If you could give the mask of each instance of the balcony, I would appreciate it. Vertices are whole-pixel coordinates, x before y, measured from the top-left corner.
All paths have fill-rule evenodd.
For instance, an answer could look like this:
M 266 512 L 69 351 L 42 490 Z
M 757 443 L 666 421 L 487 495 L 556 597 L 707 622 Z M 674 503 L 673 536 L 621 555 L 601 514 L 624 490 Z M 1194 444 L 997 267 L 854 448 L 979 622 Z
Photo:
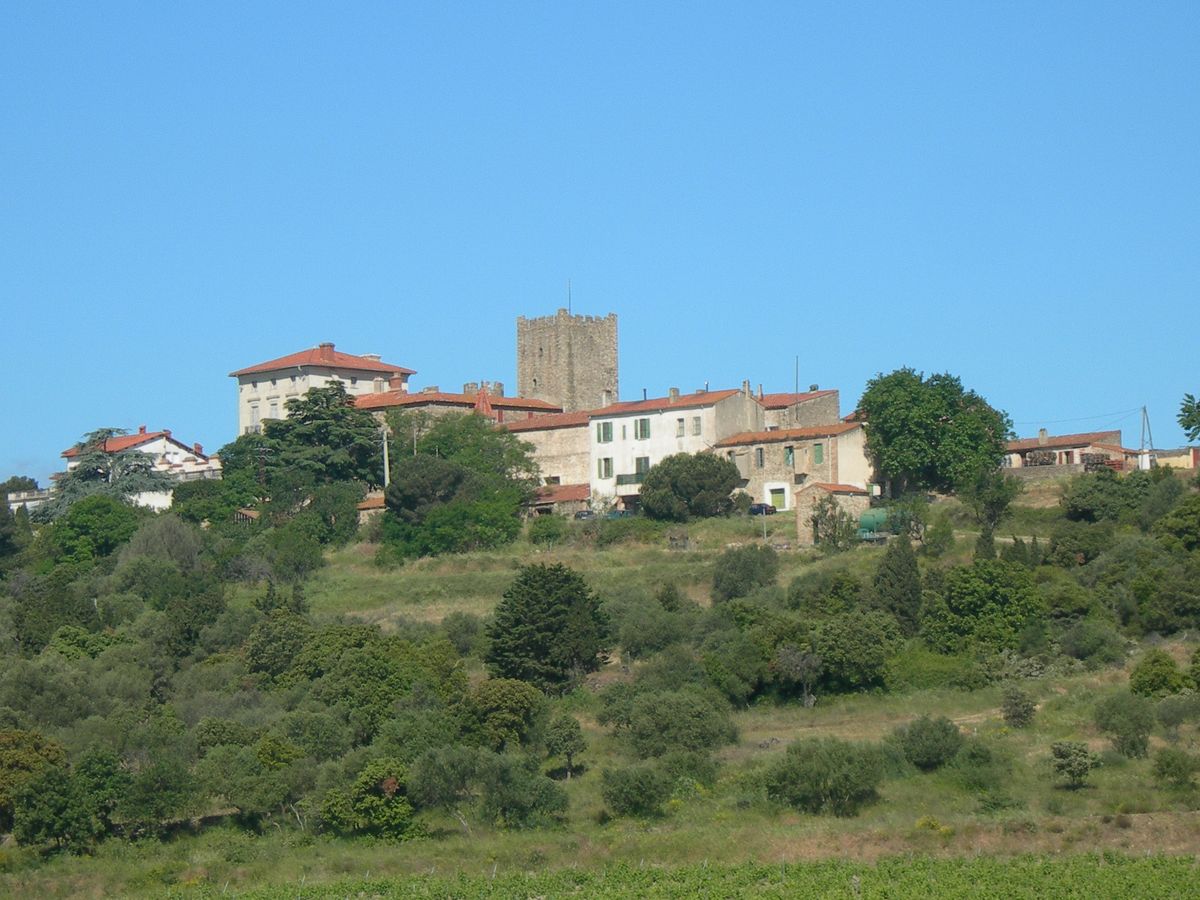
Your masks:
M 642 483 L 645 473 L 634 473 L 632 474 L 618 474 L 616 477 L 616 485 L 620 486 L 625 485 L 638 485 Z

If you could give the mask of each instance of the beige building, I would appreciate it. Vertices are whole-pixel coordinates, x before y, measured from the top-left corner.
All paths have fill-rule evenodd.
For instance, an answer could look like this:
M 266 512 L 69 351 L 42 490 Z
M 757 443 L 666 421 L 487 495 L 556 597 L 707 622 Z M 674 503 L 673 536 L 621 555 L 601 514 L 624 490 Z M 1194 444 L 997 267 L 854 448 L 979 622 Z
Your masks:
M 285 418 L 287 401 L 301 397 L 311 388 L 322 387 L 336 381 L 342 382 L 348 394 L 356 397 L 393 391 L 405 392 L 413 370 L 382 362 L 377 354 L 356 356 L 336 350 L 333 343 L 323 343 L 316 347 L 238 370 L 229 374 L 238 381 L 238 434 L 259 433 L 265 420 Z
M 1061 435 L 1049 435 L 1046 429 L 1040 429 L 1038 437 L 1014 440 L 1007 443 L 1001 466 L 1008 469 L 1021 469 L 1057 467 L 1058 471 L 1068 475 L 1072 470 L 1082 471 L 1087 463 L 1097 460 L 1119 471 L 1130 471 L 1138 467 L 1138 451 L 1123 447 L 1121 430 Z
M 464 384 L 462 393 L 441 391 L 437 386 L 430 386 L 414 392 L 396 390 L 363 395 L 355 399 L 356 407 L 370 411 L 381 422 L 390 408 L 425 412 L 433 416 L 455 413 L 476 412 L 499 424 L 507 424 L 560 411 L 559 407 L 545 401 L 518 397 L 504 397 L 503 384 L 496 382 L 472 383 Z
M 507 423 L 505 427 L 534 448 L 533 457 L 538 465 L 543 485 L 554 486 L 589 485 L 590 461 L 589 420 L 590 412 L 580 412 L 543 415 Z
M 635 506 L 644 474 L 656 463 L 668 456 L 679 453 L 696 453 L 709 450 L 723 438 L 735 434 L 764 428 L 764 411 L 751 392 L 749 382 L 744 382 L 741 390 L 699 391 L 685 396 L 673 387 L 667 397 L 613 404 L 590 412 L 590 476 L 593 498 L 608 502 L 616 502 L 625 507 Z
M 831 497 L 839 509 L 852 517 L 857 528 L 861 517 L 870 507 L 870 494 L 865 490 L 855 485 L 815 482 L 804 485 L 795 491 L 794 499 L 797 521 L 797 541 L 799 546 L 812 546 L 815 542 L 815 530 L 812 519 L 818 505 L 823 498 Z
M 793 495 L 797 487 L 811 482 L 847 484 L 869 492 L 872 479 L 872 469 L 866 450 L 865 431 L 860 423 L 836 423 L 808 427 L 746 432 L 730 436 L 717 442 L 713 450 L 736 464 L 744 480 L 743 488 L 756 502 L 769 503 L 779 511 L 793 509 Z
M 1186 447 L 1175 449 L 1154 451 L 1155 462 L 1158 466 L 1171 468 L 1190 469 L 1200 468 L 1200 447 Z
M 759 402 L 763 407 L 766 429 L 806 427 L 835 423 L 841 420 L 839 394 L 837 390 L 814 390 L 798 393 L 777 393 L 763 394 L 760 387 Z

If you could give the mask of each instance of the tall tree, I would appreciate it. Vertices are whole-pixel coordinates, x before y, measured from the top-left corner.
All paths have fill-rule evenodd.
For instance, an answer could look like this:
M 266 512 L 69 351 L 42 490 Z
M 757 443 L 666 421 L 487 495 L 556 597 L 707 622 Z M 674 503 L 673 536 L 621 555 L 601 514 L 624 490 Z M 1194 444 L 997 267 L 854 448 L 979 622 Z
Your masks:
M 992 536 L 999 525 L 1009 514 L 1012 503 L 1020 494 L 1024 486 L 1018 479 L 992 467 L 984 467 L 957 485 L 959 497 L 972 512 L 976 521 L 984 535 Z
M 1184 430 L 1188 441 L 1200 440 L 1200 400 L 1189 393 L 1184 395 L 1177 418 L 1180 425 Z
M 549 692 L 561 691 L 587 672 L 596 670 L 607 657 L 608 643 L 607 636 L 608 624 L 597 597 L 588 587 L 580 574 L 560 564 L 548 565 L 536 564 L 524 567 L 502 597 L 488 630 L 490 644 L 485 661 L 494 677 L 520 679 Z
M 920 573 L 916 557 L 907 534 L 901 534 L 890 542 L 877 570 L 874 581 L 875 595 L 882 608 L 894 615 L 907 636 L 914 634 L 918 631 L 922 588 Z
M 287 402 L 288 418 L 270 421 L 265 425 L 266 446 L 273 451 L 271 464 L 276 472 L 301 472 L 316 483 L 359 481 L 371 485 L 382 484 L 383 476 L 380 426 L 369 412 L 357 408 L 341 382 L 333 382 L 323 387 L 310 389 L 304 396 Z
M 998 467 L 1011 431 L 1011 421 L 1005 413 L 992 408 L 979 394 L 964 389 L 959 378 L 948 374 L 925 375 L 904 367 L 887 375 L 879 374 L 869 381 L 858 407 L 867 424 L 867 447 L 878 473 L 887 480 L 895 494 L 911 488 L 950 489 L 981 470 Z
M 646 515 L 652 518 L 669 521 L 685 521 L 692 517 L 710 517 L 729 514 L 733 507 L 732 492 L 742 479 L 737 467 L 730 461 L 709 453 L 680 453 L 666 457 L 651 467 L 644 477 L 640 493 L 642 508 Z
M 76 502 L 86 497 L 100 495 L 127 502 L 137 493 L 170 491 L 173 483 L 169 476 L 154 469 L 154 461 L 149 455 L 134 448 L 111 453 L 107 448 L 109 439 L 128 433 L 123 429 L 103 428 L 85 435 L 75 446 L 74 465 L 58 478 L 55 492 L 51 499 L 35 508 L 32 514 L 36 520 L 48 521 L 58 518 Z

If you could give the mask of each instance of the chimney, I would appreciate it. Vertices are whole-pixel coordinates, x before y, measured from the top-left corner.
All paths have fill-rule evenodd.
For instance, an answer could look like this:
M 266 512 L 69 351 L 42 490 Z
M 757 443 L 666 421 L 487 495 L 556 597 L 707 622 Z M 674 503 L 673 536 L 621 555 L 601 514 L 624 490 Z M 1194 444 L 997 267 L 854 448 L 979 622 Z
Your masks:
M 334 358 L 334 342 L 324 342 L 319 344 L 318 349 L 318 357 L 321 361 L 332 362 Z
M 759 400 L 763 400 L 764 396 L 763 386 L 761 382 L 758 387 L 758 393 L 757 395 Z
M 393 376 L 389 379 L 389 387 L 394 390 L 407 391 L 406 383 L 404 377 L 399 375 Z
M 147 426 L 143 424 L 139 425 L 138 432 L 139 435 L 143 435 L 147 433 Z
M 193 452 L 198 455 L 203 455 L 203 450 L 202 446 L 199 442 L 193 443 Z
M 1038 445 L 1043 446 L 1048 443 L 1048 433 L 1046 428 L 1040 428 L 1038 434 Z
M 668 393 L 668 398 L 669 402 L 673 403 L 678 400 L 680 395 L 680 391 L 678 387 L 670 387 Z
M 430 385 L 422 388 L 421 391 L 422 394 L 433 394 L 441 392 L 437 385 Z
M 172 433 L 170 429 L 165 429 L 164 428 L 163 433 L 167 438 L 170 438 Z
M 749 397 L 751 394 L 750 380 L 743 380 L 742 385 L 742 392 L 745 396 Z
M 814 383 L 815 384 L 810 384 L 809 389 L 810 392 L 817 392 L 819 389 L 819 385 Z
M 362 358 L 376 362 L 381 362 L 381 355 L 377 353 L 368 353 L 366 354 L 361 354 Z

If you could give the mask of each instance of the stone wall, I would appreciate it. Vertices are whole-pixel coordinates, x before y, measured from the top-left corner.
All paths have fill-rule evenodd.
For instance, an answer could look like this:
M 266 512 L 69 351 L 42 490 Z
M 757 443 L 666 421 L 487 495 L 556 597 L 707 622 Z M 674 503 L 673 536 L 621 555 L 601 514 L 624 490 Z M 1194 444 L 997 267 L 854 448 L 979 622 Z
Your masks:
M 852 517 L 857 527 L 860 518 L 870 507 L 870 497 L 865 494 L 855 494 L 831 493 L 811 485 L 797 491 L 794 499 L 797 521 L 797 545 L 803 547 L 814 545 L 812 517 L 821 498 L 832 496 L 837 506 Z
M 770 428 L 806 427 L 833 424 L 840 422 L 840 400 L 837 390 L 831 390 L 816 397 L 780 408 L 766 410 L 766 425 Z
M 544 400 L 560 406 L 567 412 L 597 408 L 619 400 L 617 318 L 613 312 L 604 317 L 572 315 L 565 309 L 559 309 L 556 315 L 529 319 L 522 316 L 517 318 L 517 394 L 522 397 Z
M 1032 466 L 1008 467 L 1001 469 L 1005 474 L 1010 475 L 1025 481 L 1042 481 L 1063 478 L 1084 473 L 1085 469 L 1083 464 Z

